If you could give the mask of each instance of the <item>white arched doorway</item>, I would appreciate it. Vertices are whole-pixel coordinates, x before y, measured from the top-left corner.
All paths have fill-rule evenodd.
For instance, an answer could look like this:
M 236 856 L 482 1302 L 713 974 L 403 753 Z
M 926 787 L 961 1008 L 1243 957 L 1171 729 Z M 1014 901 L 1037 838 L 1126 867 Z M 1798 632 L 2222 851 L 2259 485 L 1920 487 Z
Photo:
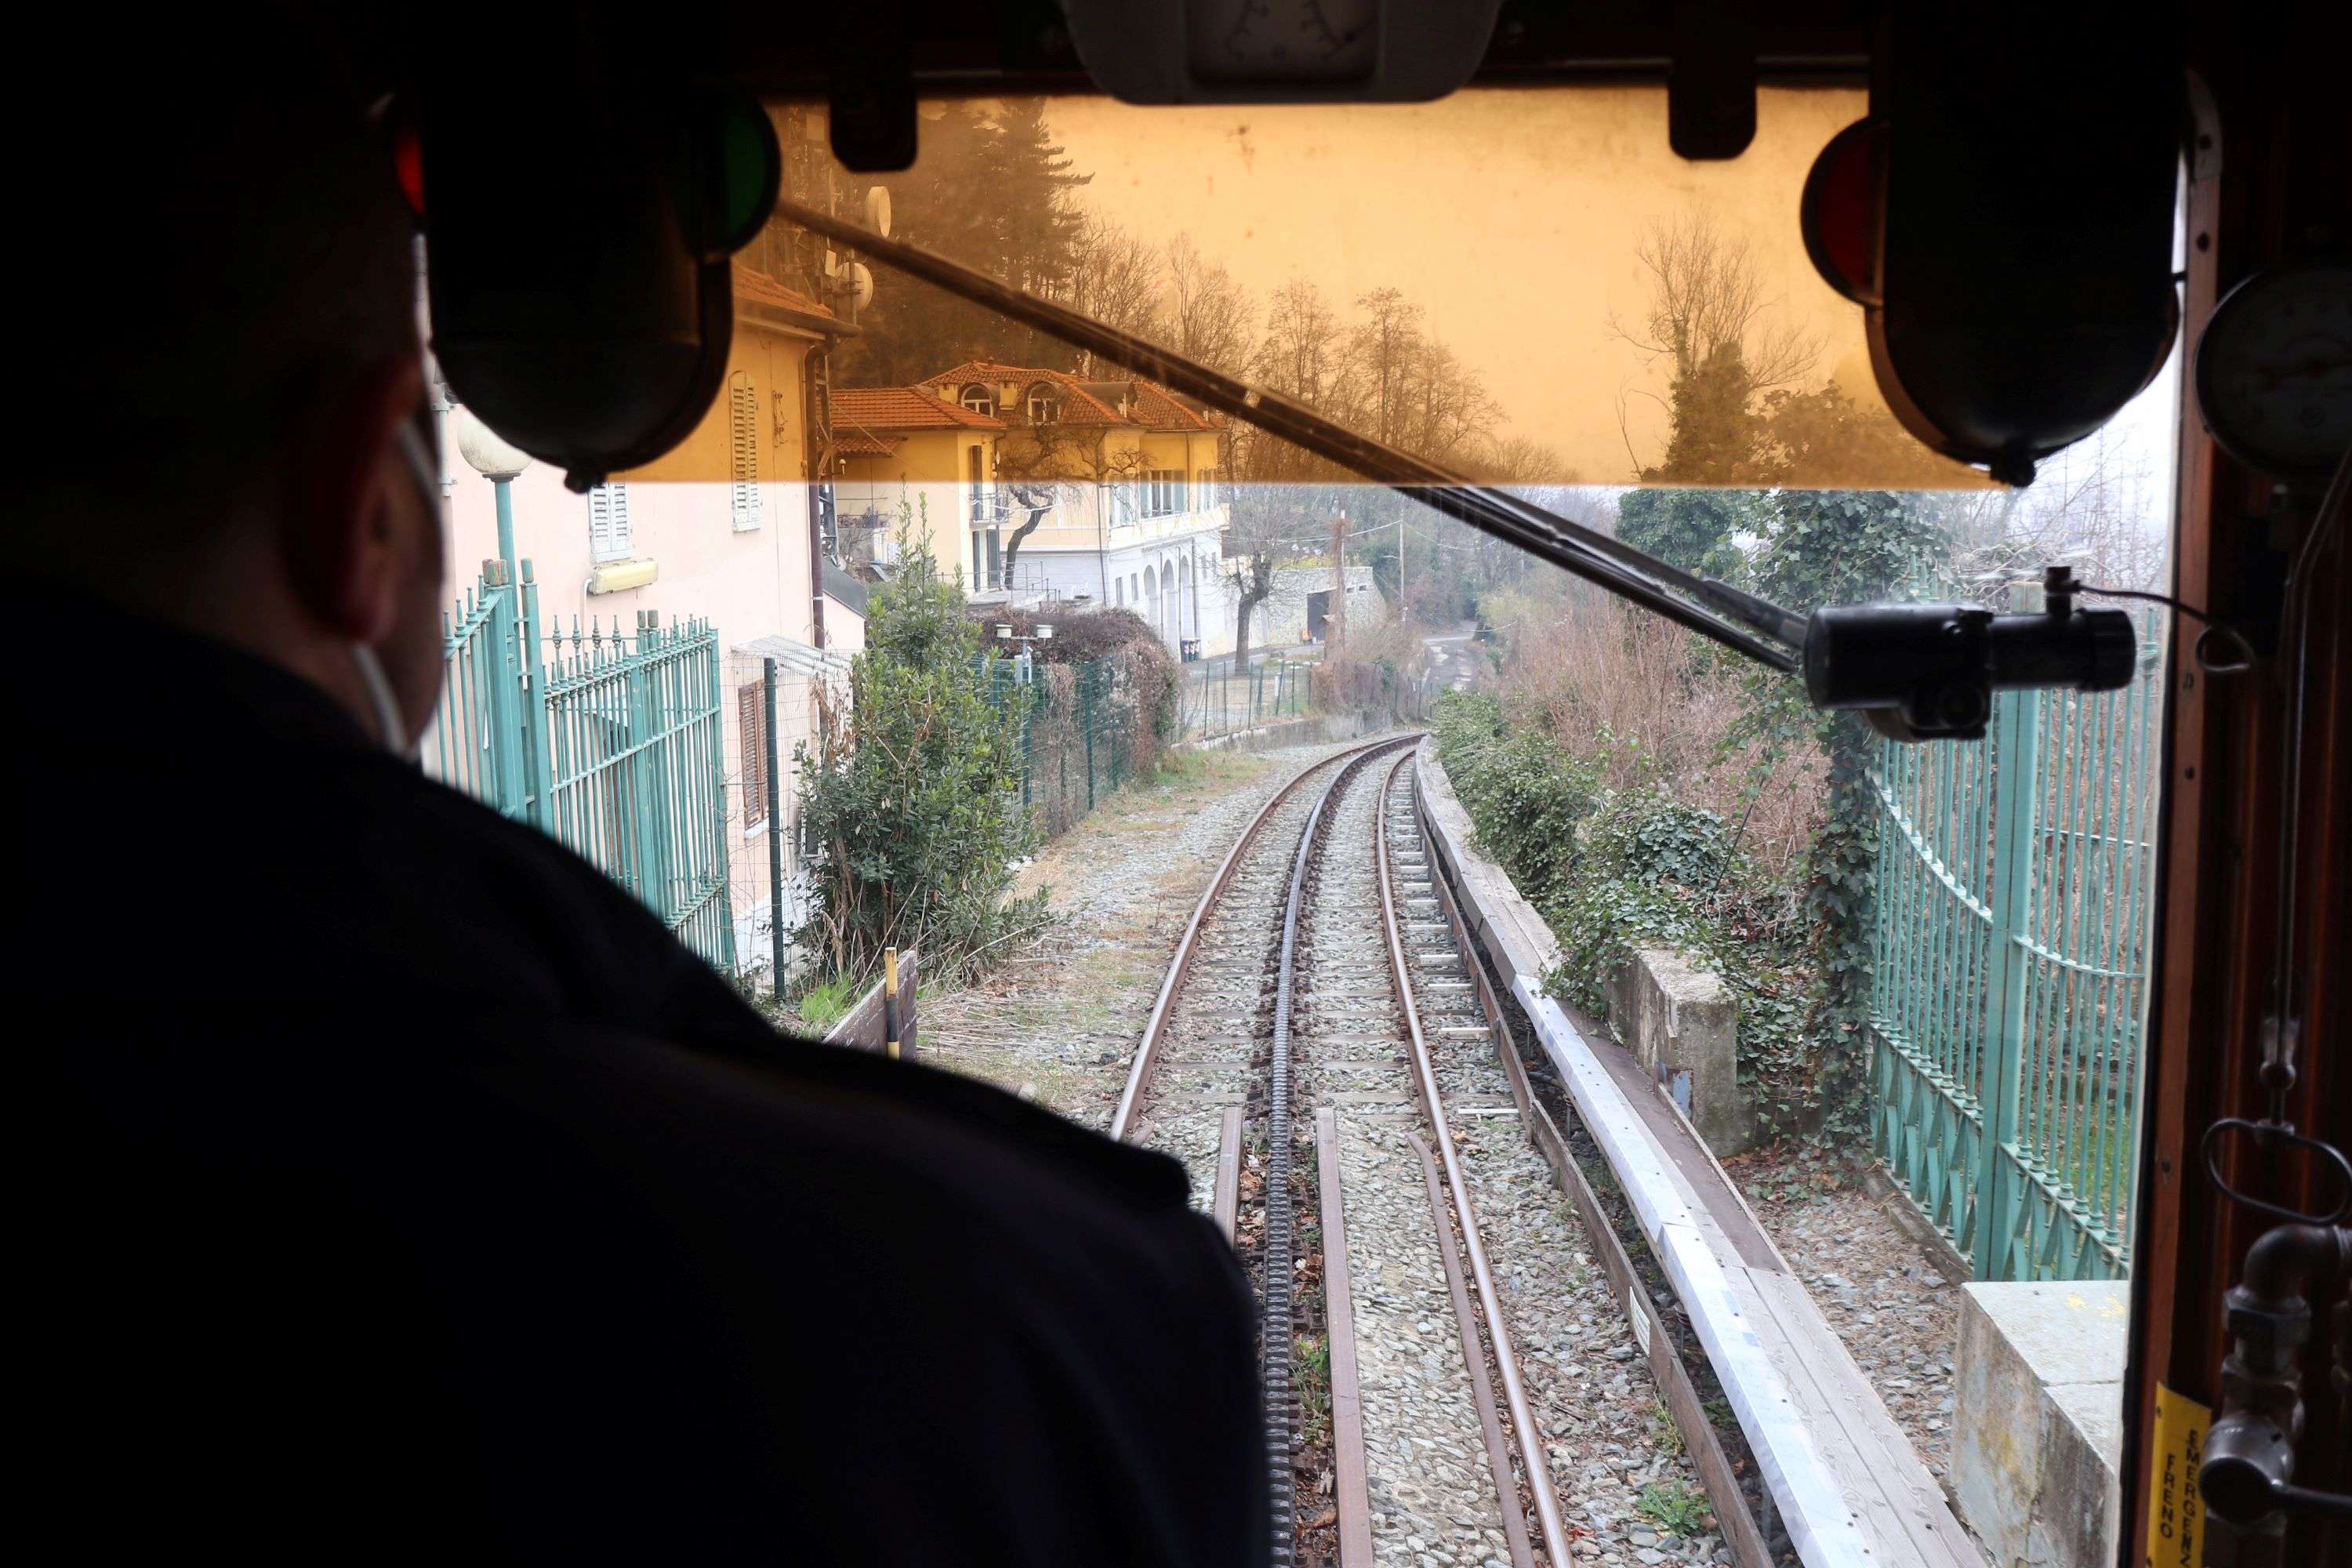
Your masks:
M 1159 577 L 1152 566 L 1147 565 L 1142 574 L 1146 622 L 1157 635 L 1160 630 L 1161 606 Z
M 1200 636 L 1200 616 L 1198 589 L 1195 580 L 1193 558 L 1189 552 L 1179 560 L 1180 601 L 1177 631 L 1180 651 L 1182 641 L 1187 638 L 1197 639 Z

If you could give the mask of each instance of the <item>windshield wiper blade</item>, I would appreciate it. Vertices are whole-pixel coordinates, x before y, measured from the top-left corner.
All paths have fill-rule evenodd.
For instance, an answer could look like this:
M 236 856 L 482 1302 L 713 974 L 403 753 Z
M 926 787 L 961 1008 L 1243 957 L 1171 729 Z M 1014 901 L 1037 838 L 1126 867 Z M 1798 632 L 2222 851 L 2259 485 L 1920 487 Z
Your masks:
M 1492 485 L 1478 483 L 1418 456 L 1352 431 L 1278 393 L 1252 385 L 1158 344 L 992 279 L 977 269 L 781 196 L 774 206 L 779 216 L 900 272 L 940 288 L 1193 398 L 1518 547 L 1778 671 L 1797 672 L 1806 633 L 1805 617 L 1731 586 L 1690 573 Z

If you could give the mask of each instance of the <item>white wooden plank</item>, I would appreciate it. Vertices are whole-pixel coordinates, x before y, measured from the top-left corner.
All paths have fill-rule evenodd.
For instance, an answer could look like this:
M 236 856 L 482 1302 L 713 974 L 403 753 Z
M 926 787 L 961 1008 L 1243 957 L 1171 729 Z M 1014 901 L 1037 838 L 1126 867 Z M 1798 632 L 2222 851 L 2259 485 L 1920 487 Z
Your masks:
M 1905 1561 L 1874 1552 L 1847 1500 L 1845 1480 L 1816 1438 L 1807 1411 L 1752 1322 L 1766 1309 L 1748 1293 L 1746 1270 L 1730 1266 L 1704 1233 L 1717 1230 L 1650 1129 L 1554 1001 L 1536 993 L 1521 978 L 1513 984 L 1588 1131 L 1603 1154 L 1686 1312 L 1739 1424 L 1800 1557 L 1810 1568 L 1867 1568 Z
M 1788 1275 L 1755 1270 L 1748 1274 L 1748 1293 L 1763 1305 L 1753 1324 L 1776 1362 L 1790 1370 L 1789 1378 L 1812 1429 L 1842 1476 L 1850 1478 L 1848 1498 L 1858 1500 L 1865 1531 L 1881 1542 L 1881 1561 L 1911 1560 L 1957 1568 L 1979 1568 L 1980 1560 L 1947 1504 L 1943 1494 L 1861 1371 L 1800 1282 Z

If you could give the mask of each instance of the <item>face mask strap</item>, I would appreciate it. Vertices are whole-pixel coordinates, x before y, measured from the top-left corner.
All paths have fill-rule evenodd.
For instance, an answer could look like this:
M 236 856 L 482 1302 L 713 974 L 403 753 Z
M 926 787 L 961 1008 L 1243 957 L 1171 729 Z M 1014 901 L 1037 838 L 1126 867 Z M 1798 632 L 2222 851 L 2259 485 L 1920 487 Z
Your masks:
M 415 761 L 421 737 L 406 738 L 394 693 L 376 650 L 367 643 L 352 644 L 352 660 L 373 711 L 379 741 L 393 753 Z M 397 427 L 396 439 L 427 510 L 437 511 L 440 500 L 440 484 L 437 468 L 414 425 L 404 420 Z
M 415 755 L 415 744 L 404 736 L 403 724 L 394 690 L 374 648 L 364 643 L 352 644 L 352 661 L 373 708 L 379 740 L 388 751 L 405 759 Z
M 397 428 L 396 439 L 428 510 L 437 512 L 442 495 L 441 479 L 438 465 L 428 451 L 424 440 L 412 422 L 404 420 Z

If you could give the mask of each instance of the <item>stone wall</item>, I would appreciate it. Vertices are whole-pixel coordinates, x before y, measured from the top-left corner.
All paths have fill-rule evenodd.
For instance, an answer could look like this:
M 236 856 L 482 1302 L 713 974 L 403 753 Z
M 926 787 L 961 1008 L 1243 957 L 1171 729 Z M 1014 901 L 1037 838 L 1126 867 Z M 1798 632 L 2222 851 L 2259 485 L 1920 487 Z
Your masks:
M 1738 1089 L 1737 1070 L 1737 1006 L 1725 981 L 1669 949 L 1639 949 L 1629 952 L 1612 975 L 1609 994 L 1609 1028 L 1617 1040 L 1654 1073 L 1710 1149 L 1718 1158 L 1744 1152 L 1756 1142 L 1754 1119 Z
M 1253 611 L 1251 638 L 1254 647 L 1275 652 L 1307 641 L 1307 606 L 1310 595 L 1333 591 L 1336 575 L 1329 565 L 1277 567 L 1274 574 L 1270 596 Z M 1370 565 L 1356 564 L 1347 567 L 1347 614 L 1360 625 L 1385 614 L 1385 602 L 1378 589 Z

